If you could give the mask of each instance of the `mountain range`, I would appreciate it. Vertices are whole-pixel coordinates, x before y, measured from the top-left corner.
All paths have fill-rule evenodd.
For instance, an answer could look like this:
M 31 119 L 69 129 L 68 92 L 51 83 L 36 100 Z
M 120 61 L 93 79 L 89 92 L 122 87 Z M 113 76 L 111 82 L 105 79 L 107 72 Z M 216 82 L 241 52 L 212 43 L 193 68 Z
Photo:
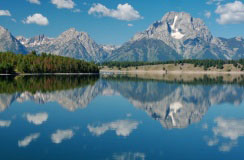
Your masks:
M 18 53 L 26 53 L 34 50 L 39 53 L 44 52 L 57 55 L 65 56 L 92 61 L 100 62 L 105 61 L 159 61 L 185 59 L 237 59 L 244 58 L 244 39 L 240 37 L 229 38 L 231 39 L 214 37 L 208 28 L 200 18 L 193 18 L 190 14 L 183 12 L 169 12 L 164 15 L 162 19 L 153 23 L 148 29 L 135 35 L 127 42 L 120 46 L 108 45 L 99 45 L 85 32 L 80 32 L 73 28 L 66 31 L 56 38 L 49 38 L 43 35 L 36 36 L 31 38 L 26 38 L 22 36 L 17 36 L 16 38 L 6 29 L 0 26 L 0 51 L 10 51 Z

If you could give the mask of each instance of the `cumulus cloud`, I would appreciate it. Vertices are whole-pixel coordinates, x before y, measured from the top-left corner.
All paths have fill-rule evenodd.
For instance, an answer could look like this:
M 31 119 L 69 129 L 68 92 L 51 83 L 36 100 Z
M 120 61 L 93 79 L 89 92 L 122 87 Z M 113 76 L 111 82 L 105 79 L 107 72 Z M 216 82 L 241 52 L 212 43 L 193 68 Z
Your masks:
M 40 135 L 40 133 L 33 133 L 35 134 L 31 134 L 31 135 L 26 137 L 22 140 L 18 141 L 18 146 L 21 147 L 25 147 L 29 145 L 32 141 L 38 139 Z
M 117 7 L 117 9 L 110 9 L 103 5 L 99 3 L 97 4 L 93 4 L 93 6 L 89 9 L 88 14 L 93 15 L 103 16 L 106 17 L 110 17 L 121 20 L 129 21 L 141 19 L 143 18 L 139 13 L 139 12 L 134 9 L 131 5 L 127 3 L 125 4 L 119 4 Z
M 11 18 L 11 22 L 12 21 L 16 23 L 17 22 L 15 18 Z
M 219 117 L 220 118 L 216 118 L 215 121 L 217 125 L 213 130 L 214 134 L 217 136 L 219 135 L 225 138 L 228 138 L 232 140 L 237 140 L 240 136 L 244 136 L 244 120 L 226 119 Z
M 63 8 L 70 9 L 74 8 L 75 4 L 72 0 L 51 0 L 51 3 L 57 6 L 57 8 Z
M 127 117 L 131 117 L 133 115 L 131 113 L 127 113 L 126 116 Z
M 10 11 L 6 10 L 0 10 L 0 16 L 11 16 L 11 15 Z
M 36 24 L 40 25 L 45 26 L 49 24 L 48 19 L 41 14 L 39 13 L 35 13 L 35 14 L 28 16 L 24 21 L 23 19 L 23 23 L 28 24 Z
M 206 2 L 208 5 L 215 4 L 219 5 L 219 4 L 224 0 L 209 0 Z
M 218 144 L 219 140 L 216 138 L 212 138 L 211 140 L 211 138 L 207 140 L 208 147 L 209 146 L 214 146 Z
M 226 152 L 230 151 L 230 150 L 238 144 L 238 138 L 244 136 L 244 119 L 239 119 L 241 120 L 235 119 L 227 119 L 220 117 L 219 117 L 215 119 L 216 126 L 212 128 L 212 130 L 214 134 L 213 138 L 206 138 L 208 146 L 214 146 L 219 144 L 219 151 Z M 220 139 L 218 139 L 218 136 L 223 138 L 227 139 L 227 142 L 221 143 Z
M 205 11 L 205 14 L 204 14 L 206 18 L 210 18 L 211 16 L 211 12 L 209 11 Z
M 220 17 L 217 20 L 218 23 L 221 24 L 233 24 L 244 23 L 244 4 L 240 1 L 236 1 L 232 3 L 228 3 L 224 5 L 218 5 L 217 9 L 215 11 L 216 14 L 219 14 Z
M 76 13 L 80 13 L 82 11 L 79 9 L 74 9 L 73 12 Z
M 52 142 L 57 144 L 62 143 L 63 140 L 67 139 L 71 139 L 74 135 L 74 134 L 73 130 L 69 129 L 67 130 L 58 130 L 54 133 L 51 135 Z
M 133 27 L 135 25 L 131 24 L 128 24 L 128 27 Z
M 9 127 L 11 125 L 11 121 L 0 120 L 0 127 Z
M 231 141 L 227 143 L 223 143 L 219 148 L 219 151 L 225 152 L 229 152 L 231 149 L 237 145 L 237 141 Z
M 88 130 L 92 133 L 97 136 L 99 136 L 110 130 L 111 130 L 115 131 L 117 136 L 129 136 L 132 131 L 133 130 L 137 129 L 139 122 L 131 120 L 119 120 L 117 121 L 112 122 L 108 123 L 105 123 L 99 126 L 93 127 L 95 126 L 89 125 L 88 126 Z
M 38 4 L 40 5 L 40 3 L 41 5 L 40 0 L 26 0 L 31 3 Z
M 114 160 L 145 160 L 146 156 L 144 153 L 137 152 L 135 153 L 130 152 L 126 152 L 124 153 L 118 154 L 114 154 L 113 157 Z
M 44 113 L 30 114 L 29 113 L 25 115 L 26 118 L 29 123 L 32 123 L 36 125 L 40 125 L 46 121 L 47 121 L 48 117 L 48 114 L 46 113 Z
M 208 124 L 206 123 L 202 125 L 202 128 L 206 130 L 208 129 Z

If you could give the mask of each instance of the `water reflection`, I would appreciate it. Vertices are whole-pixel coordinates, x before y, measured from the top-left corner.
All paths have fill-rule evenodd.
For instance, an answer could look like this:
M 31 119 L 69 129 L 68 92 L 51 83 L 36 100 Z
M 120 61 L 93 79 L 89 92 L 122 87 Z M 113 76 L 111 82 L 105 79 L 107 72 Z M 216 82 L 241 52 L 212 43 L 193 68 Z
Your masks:
M 205 137 L 205 138 L 207 142 L 208 146 L 212 147 L 213 146 L 218 146 L 219 150 L 220 151 L 224 152 L 228 152 L 234 147 L 238 145 L 238 140 L 239 138 L 244 136 L 244 119 L 233 119 L 235 118 L 229 119 L 221 117 L 217 117 L 214 121 L 215 122 L 215 126 L 212 128 L 213 136 L 212 138 Z M 221 142 L 219 139 L 221 138 L 225 140 L 225 142 Z
M 127 152 L 129 153 L 114 154 L 112 159 L 115 160 L 145 160 L 146 157 L 144 153 L 138 153 L 140 152 L 135 153 Z
M 116 121 L 102 124 L 98 126 L 94 126 L 89 124 L 87 128 L 93 134 L 97 136 L 99 136 L 110 130 L 114 130 L 115 131 L 117 136 L 125 136 L 123 137 L 129 136 L 132 131 L 136 129 L 139 124 L 139 122 L 132 120 L 118 120 Z
M 67 140 L 72 138 L 74 135 L 74 131 L 72 129 L 68 129 L 66 130 L 58 130 L 54 133 L 51 135 L 52 142 L 57 144 L 62 143 L 63 140 Z
M 36 125 L 40 125 L 46 121 L 47 121 L 48 117 L 48 113 L 42 113 L 32 114 L 28 113 L 23 116 L 26 117 L 27 121 L 30 123 L 32 123 Z
M 26 147 L 33 141 L 39 138 L 40 134 L 41 133 L 35 133 L 33 134 L 32 134 L 26 137 L 22 140 L 19 140 L 18 142 L 18 146 L 21 147 Z
M 244 97 L 241 77 L 237 78 L 233 81 L 228 81 L 225 83 L 233 83 L 235 82 L 240 85 L 233 85 L 225 84 L 223 80 L 225 78 L 210 78 L 205 76 L 202 78 L 206 80 L 211 84 L 207 85 L 195 85 L 204 80 L 194 78 L 193 81 L 186 80 L 186 85 L 181 78 L 180 83 L 167 83 L 170 81 L 154 80 L 149 80 L 120 76 L 103 77 L 99 81 L 97 76 L 63 77 L 54 76 L 38 77 L 31 76 L 12 79 L 8 82 L 4 82 L 11 86 L 15 84 L 24 83 L 23 87 L 18 84 L 16 90 L 12 87 L 9 88 L 5 92 L 4 87 L 2 87 L 0 97 L 1 111 L 3 111 L 16 101 L 22 103 L 30 100 L 40 104 L 44 104 L 50 102 L 56 102 L 65 108 L 70 111 L 74 111 L 79 108 L 84 108 L 99 95 L 107 96 L 108 95 L 119 95 L 124 97 L 130 101 L 134 106 L 143 110 L 149 115 L 160 122 L 164 128 L 184 128 L 193 123 L 199 122 L 206 113 L 210 107 L 216 104 L 229 103 L 237 105 L 241 103 Z M 48 114 L 41 114 L 33 115 L 27 114 L 26 116 L 28 121 L 37 125 L 48 119 Z M 107 124 L 99 128 L 106 128 L 106 130 L 113 128 Z M 221 79 L 223 84 L 219 85 Z M 33 88 L 25 86 L 34 86 Z M 37 84 L 33 83 L 37 80 Z
M 11 125 L 11 121 L 7 120 L 0 120 L 0 127 L 9 127 Z
M 79 156 L 72 159 L 81 159 L 81 154 L 89 153 L 83 159 L 132 159 L 177 159 L 173 152 L 182 153 L 198 152 L 203 148 L 209 152 L 218 151 L 222 153 L 231 153 L 234 149 L 238 149 L 243 142 L 244 130 L 244 117 L 240 109 L 239 117 L 234 114 L 223 114 L 237 110 L 234 106 L 243 105 L 244 94 L 243 89 L 243 76 L 219 77 L 215 75 L 195 77 L 173 76 L 173 75 L 153 77 L 142 75 L 112 75 L 108 76 L 42 76 L 10 77 L 0 78 L 0 130 L 0 135 L 10 141 L 13 136 L 14 145 L 19 144 L 15 147 L 30 149 L 34 146 L 47 147 L 42 153 L 50 154 L 53 148 L 67 150 L 76 152 Z M 222 111 L 207 115 L 212 108 L 223 108 Z M 228 112 L 224 106 L 233 106 Z M 18 135 L 5 136 L 18 131 Z M 0 145 L 0 150 L 8 149 Z M 68 159 L 62 156 L 58 159 Z M 189 144 L 186 148 L 183 144 Z M 226 158 L 220 155 L 220 159 Z

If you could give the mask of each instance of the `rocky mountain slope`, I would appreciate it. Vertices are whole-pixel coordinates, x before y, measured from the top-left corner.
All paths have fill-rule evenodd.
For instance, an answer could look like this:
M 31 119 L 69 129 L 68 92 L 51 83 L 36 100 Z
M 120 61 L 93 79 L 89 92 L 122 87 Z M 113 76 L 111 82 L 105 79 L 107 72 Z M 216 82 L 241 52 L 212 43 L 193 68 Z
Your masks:
M 241 37 L 236 37 L 228 39 L 224 38 L 219 38 L 220 42 L 221 40 L 222 45 L 221 45 L 224 49 L 225 50 L 230 54 L 232 59 L 239 59 L 244 57 L 244 39 Z
M 3 51 L 10 51 L 16 53 L 23 53 L 21 54 L 27 53 L 27 50 L 24 45 L 21 44 L 8 30 L 0 26 L 0 52 Z
M 154 39 L 147 39 L 146 38 L 136 41 L 128 42 L 121 47 L 116 50 L 115 51 L 107 60 L 126 61 L 150 61 L 169 60 L 174 60 L 182 58 L 177 54 L 177 52 L 167 45 L 162 41 Z
M 133 53 L 141 48 L 141 46 L 136 46 L 133 44 L 143 40 L 144 44 L 146 40 L 150 41 L 154 40 L 158 40 L 163 42 L 178 53 L 178 55 L 175 59 L 181 58 L 188 59 L 192 58 L 195 59 L 235 59 L 244 57 L 243 46 L 244 44 L 243 39 L 239 38 L 226 39 L 213 37 L 211 33 L 208 28 L 201 19 L 192 17 L 188 13 L 182 12 L 168 12 L 161 20 L 154 23 L 145 31 L 137 34 L 129 41 L 131 42 L 125 44 L 122 48 L 128 48 L 125 50 L 123 50 L 124 57 L 130 56 L 132 51 Z M 149 52 L 145 51 L 144 53 L 149 53 L 147 54 L 153 56 L 156 54 L 165 54 L 167 57 L 167 50 L 160 52 L 154 49 L 161 46 L 160 45 L 156 46 L 154 45 L 147 47 L 147 50 L 154 50 L 154 52 Z M 119 49 L 114 51 L 114 55 L 118 55 L 117 57 L 115 56 L 111 59 L 116 60 L 120 60 L 121 54 L 121 49 Z M 168 60 L 165 57 L 157 60 Z

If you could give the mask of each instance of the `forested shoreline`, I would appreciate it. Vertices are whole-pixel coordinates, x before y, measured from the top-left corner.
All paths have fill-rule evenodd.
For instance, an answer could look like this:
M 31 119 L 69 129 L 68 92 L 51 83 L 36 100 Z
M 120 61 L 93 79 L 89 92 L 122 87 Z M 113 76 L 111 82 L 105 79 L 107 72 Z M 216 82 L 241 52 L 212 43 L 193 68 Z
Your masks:
M 21 54 L 16 54 L 9 52 L 0 52 L 0 74 L 13 74 L 34 73 L 87 73 L 99 73 L 99 69 L 97 65 L 95 63 L 91 62 L 85 62 L 85 61 L 67 57 L 59 56 L 43 53 L 39 55 L 37 55 L 34 51 L 30 53 L 25 55 Z
M 21 54 L 16 54 L 9 52 L 0 52 L 0 74 L 42 74 L 49 73 L 47 74 L 62 73 L 99 73 L 99 68 L 107 67 L 112 68 L 116 67 L 117 69 L 133 67 L 145 66 L 161 65 L 165 65 L 169 64 L 177 66 L 182 66 L 185 64 L 192 64 L 193 68 L 197 69 L 197 67 L 202 67 L 205 71 L 210 70 L 210 68 L 215 68 L 219 70 L 223 70 L 225 64 L 230 64 L 241 71 L 244 71 L 244 59 L 234 60 L 218 60 L 206 59 L 202 60 L 194 59 L 190 59 L 170 61 L 148 62 L 143 62 L 121 61 L 123 62 L 117 61 L 111 61 L 103 62 L 95 64 L 94 62 L 87 62 L 83 60 L 74 59 L 74 58 L 59 56 L 45 53 L 37 54 L 34 50 L 30 53 L 25 55 Z M 163 70 L 167 70 L 167 68 L 163 68 Z

